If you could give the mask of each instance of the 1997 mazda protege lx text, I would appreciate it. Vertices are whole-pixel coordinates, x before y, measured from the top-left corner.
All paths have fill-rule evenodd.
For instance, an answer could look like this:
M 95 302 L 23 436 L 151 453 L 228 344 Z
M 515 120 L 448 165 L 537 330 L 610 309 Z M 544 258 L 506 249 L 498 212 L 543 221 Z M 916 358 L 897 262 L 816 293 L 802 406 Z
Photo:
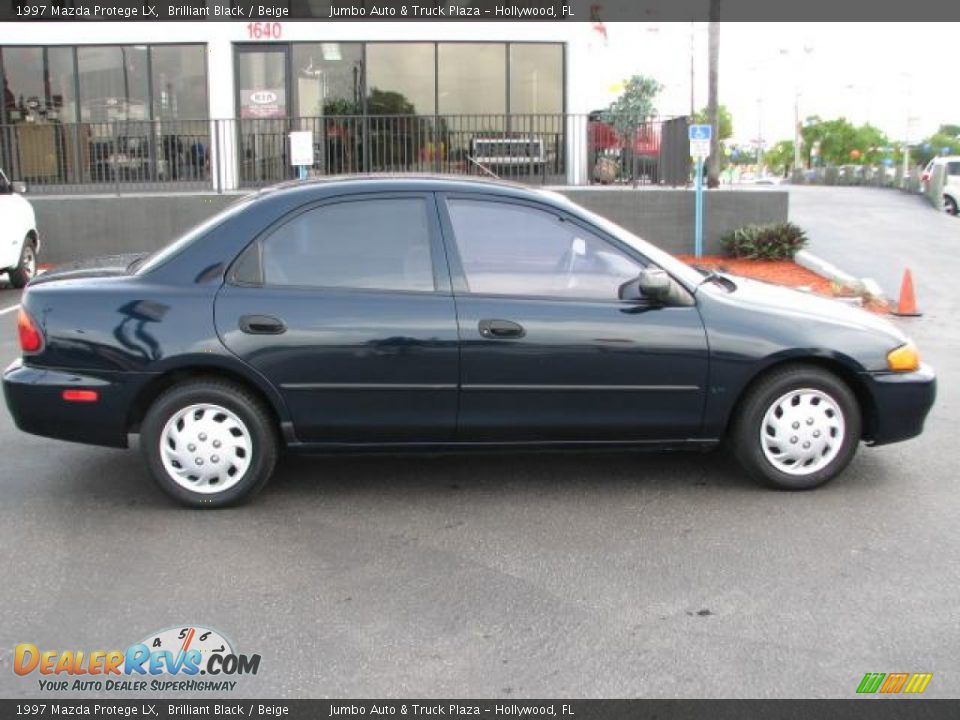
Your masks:
M 848 465 L 861 440 L 878 445 L 919 435 L 935 395 L 935 379 L 910 342 L 889 323 L 862 310 L 766 284 L 698 272 L 631 234 L 554 194 L 489 182 L 435 178 L 364 178 L 286 184 L 246 197 L 153 255 L 106 258 L 59 268 L 31 282 L 22 300 L 18 329 L 23 357 L 6 370 L 2 385 L 17 426 L 32 434 L 122 448 L 134 432 L 159 486 L 177 500 L 193 506 L 223 506 L 248 497 L 268 482 L 281 446 L 303 450 L 617 445 L 706 448 L 725 440 L 752 476 L 779 489 L 809 489 L 829 481 Z

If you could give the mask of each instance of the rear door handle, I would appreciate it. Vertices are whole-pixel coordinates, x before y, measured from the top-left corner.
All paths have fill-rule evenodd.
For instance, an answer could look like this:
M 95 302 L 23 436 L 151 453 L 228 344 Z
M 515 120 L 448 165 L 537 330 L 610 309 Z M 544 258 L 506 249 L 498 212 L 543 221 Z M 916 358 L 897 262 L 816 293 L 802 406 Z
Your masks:
M 272 335 L 281 334 L 286 331 L 286 327 L 282 320 L 275 317 L 267 315 L 245 315 L 239 318 L 239 326 L 242 332 L 249 334 L 263 334 Z
M 513 321 L 500 319 L 485 319 L 478 322 L 479 333 L 485 338 L 496 339 L 523 338 L 525 333 L 523 326 Z

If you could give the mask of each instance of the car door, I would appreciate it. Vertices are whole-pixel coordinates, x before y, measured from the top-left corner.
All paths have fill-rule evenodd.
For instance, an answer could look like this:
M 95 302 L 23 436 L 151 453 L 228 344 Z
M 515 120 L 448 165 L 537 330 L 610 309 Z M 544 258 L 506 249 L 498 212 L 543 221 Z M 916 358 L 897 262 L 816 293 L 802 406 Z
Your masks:
M 704 326 L 691 296 L 679 287 L 681 301 L 672 305 L 620 301 L 619 286 L 638 276 L 645 262 L 609 236 L 548 205 L 477 195 L 442 195 L 442 216 L 456 299 L 461 347 L 461 396 L 457 438 L 466 441 L 517 441 L 526 442 L 683 440 L 699 435 L 707 374 L 708 354 Z
M 232 269 L 216 301 L 215 315 L 218 332 L 227 347 L 270 380 L 286 400 L 299 441 L 311 443 L 443 442 L 453 437 L 457 409 L 458 341 L 455 314 L 434 197 L 427 192 L 340 197 L 295 211 L 275 224 L 245 250 Z

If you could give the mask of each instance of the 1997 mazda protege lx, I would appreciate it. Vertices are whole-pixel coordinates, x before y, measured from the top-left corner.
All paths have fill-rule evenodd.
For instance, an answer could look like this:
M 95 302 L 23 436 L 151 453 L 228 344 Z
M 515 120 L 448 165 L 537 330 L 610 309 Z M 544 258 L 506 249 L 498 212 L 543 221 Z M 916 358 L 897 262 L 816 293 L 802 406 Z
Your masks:
M 281 446 L 304 450 L 610 445 L 703 448 L 727 441 L 750 475 L 776 488 L 796 490 L 818 487 L 845 469 L 862 439 L 872 445 L 900 441 L 919 434 L 935 396 L 935 379 L 910 342 L 887 321 L 833 301 L 723 275 L 705 275 L 557 195 L 501 184 L 459 179 L 366 177 L 283 185 L 246 197 L 153 255 L 107 258 L 60 268 L 32 281 L 23 297 L 18 328 L 23 357 L 6 370 L 2 385 L 16 424 L 29 433 L 106 446 L 126 446 L 129 433 L 138 433 L 147 464 L 163 490 L 187 505 L 216 507 L 246 499 L 268 482 Z

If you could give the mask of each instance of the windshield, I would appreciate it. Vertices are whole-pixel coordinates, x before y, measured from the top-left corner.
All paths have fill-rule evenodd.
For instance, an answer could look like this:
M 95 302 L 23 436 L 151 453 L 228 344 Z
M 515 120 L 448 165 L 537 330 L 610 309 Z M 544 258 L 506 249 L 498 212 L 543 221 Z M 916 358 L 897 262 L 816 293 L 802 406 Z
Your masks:
M 201 222 L 164 247 L 149 255 L 141 261 L 137 261 L 135 269 L 138 275 L 149 272 L 163 264 L 178 254 L 195 240 L 248 207 L 257 194 L 252 194 L 243 197 L 232 203 L 220 212 Z
M 704 279 L 703 275 L 693 268 L 684 263 L 668 253 L 661 250 L 622 227 L 576 204 L 560 194 L 550 193 L 551 197 L 561 200 L 567 205 L 599 227 L 636 250 L 642 254 L 653 263 L 666 271 L 692 289 L 696 288 Z

